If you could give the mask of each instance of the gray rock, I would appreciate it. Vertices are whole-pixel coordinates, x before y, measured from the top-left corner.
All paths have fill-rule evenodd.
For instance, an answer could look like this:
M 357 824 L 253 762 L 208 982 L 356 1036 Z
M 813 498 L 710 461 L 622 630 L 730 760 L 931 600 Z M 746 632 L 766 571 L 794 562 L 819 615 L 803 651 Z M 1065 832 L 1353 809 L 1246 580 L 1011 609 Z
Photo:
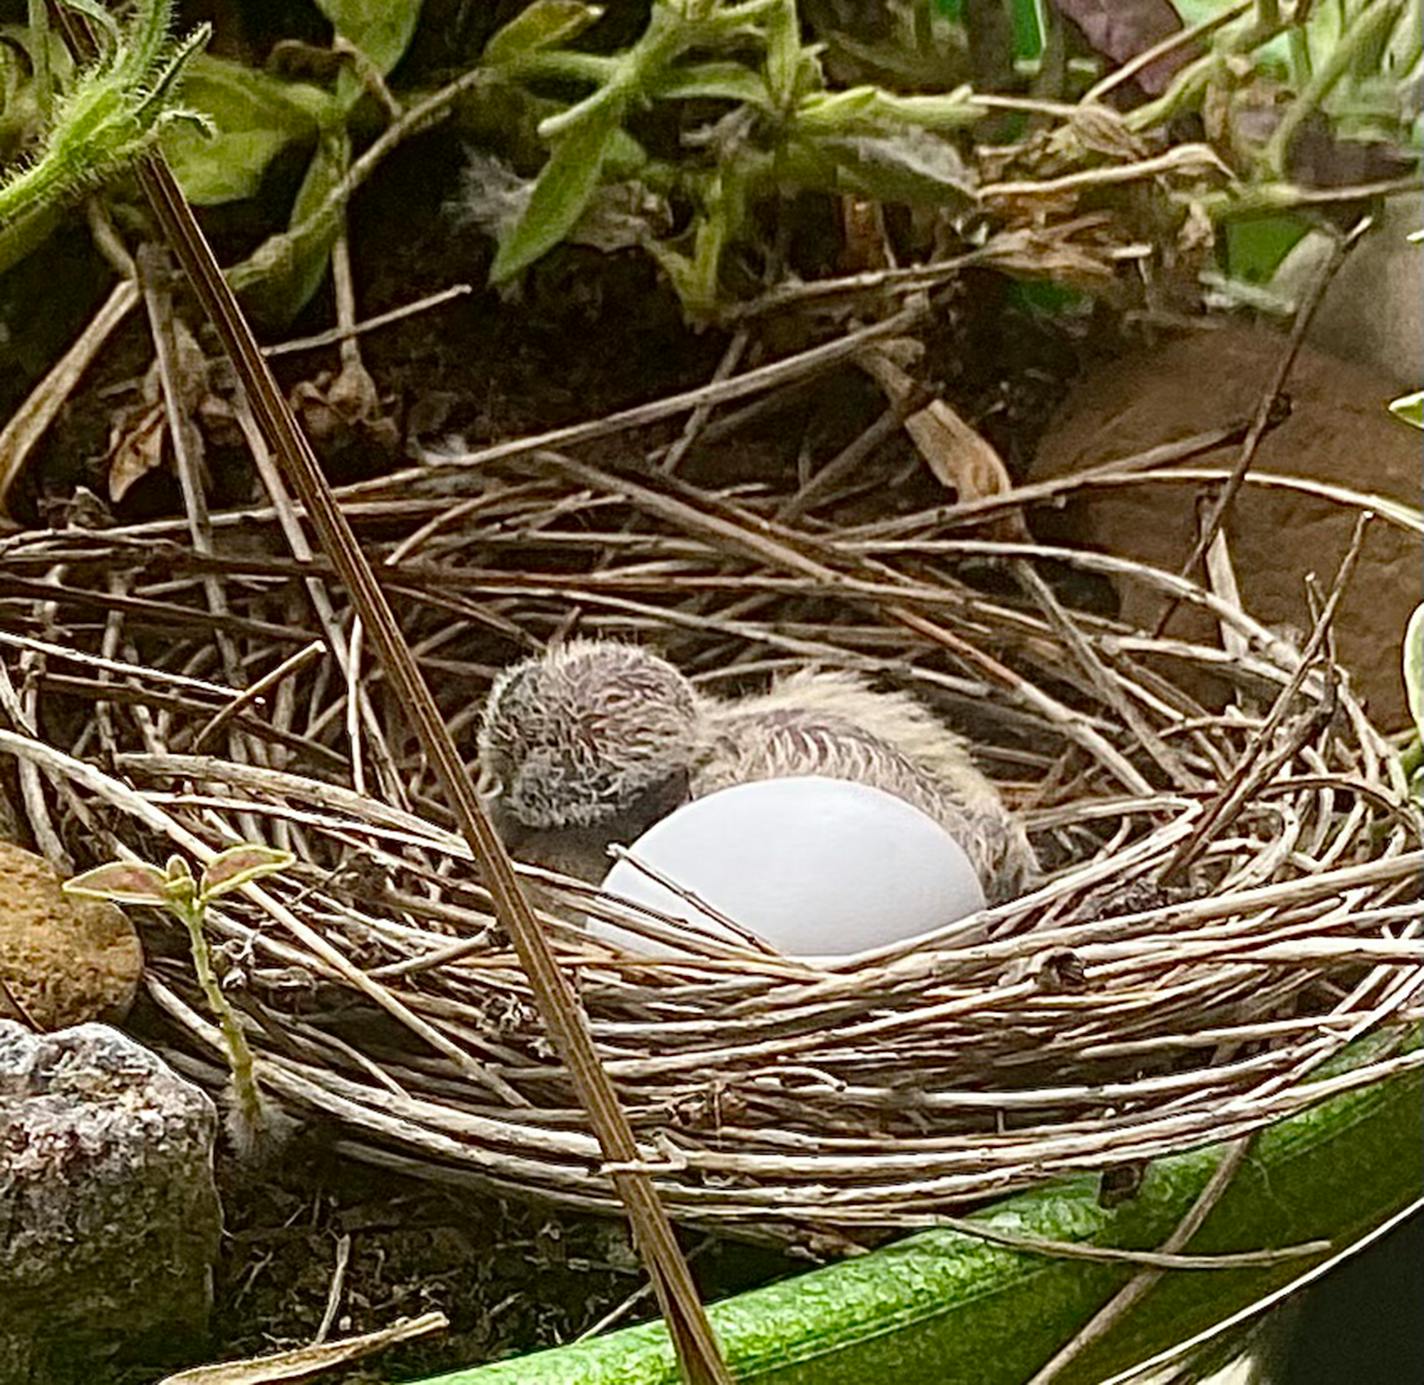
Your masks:
M 96 1368 L 134 1348 L 157 1356 L 204 1331 L 211 1302 L 211 1269 L 219 1242 L 222 1218 L 212 1170 L 218 1114 L 208 1097 L 127 1036 L 98 1022 L 38 1035 L 11 1021 L 0 1020 L 0 1381 L 7 1385 L 59 1385 L 95 1379 Z

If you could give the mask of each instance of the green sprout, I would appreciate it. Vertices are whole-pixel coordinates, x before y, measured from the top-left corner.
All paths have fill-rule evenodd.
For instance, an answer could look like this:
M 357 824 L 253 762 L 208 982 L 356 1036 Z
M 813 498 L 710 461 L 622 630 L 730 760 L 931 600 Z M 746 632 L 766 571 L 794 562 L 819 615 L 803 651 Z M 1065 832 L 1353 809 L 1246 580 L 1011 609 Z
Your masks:
M 295 860 L 291 853 L 255 844 L 242 844 L 217 854 L 196 881 L 185 859 L 173 855 L 164 870 L 147 862 L 115 861 L 92 869 L 64 882 L 65 893 L 123 904 L 136 904 L 164 909 L 176 916 L 187 930 L 197 981 L 221 1029 L 231 1076 L 234 1104 L 230 1132 L 241 1149 L 254 1149 L 270 1137 L 274 1125 L 257 1080 L 253 1055 L 234 1011 L 214 973 L 205 927 L 209 902 L 286 868 Z

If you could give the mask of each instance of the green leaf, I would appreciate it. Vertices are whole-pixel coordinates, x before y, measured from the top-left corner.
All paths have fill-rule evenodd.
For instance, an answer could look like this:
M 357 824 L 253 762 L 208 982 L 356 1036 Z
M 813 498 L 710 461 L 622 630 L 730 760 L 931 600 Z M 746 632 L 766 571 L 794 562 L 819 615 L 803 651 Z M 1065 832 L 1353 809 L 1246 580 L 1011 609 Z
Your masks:
M 204 138 L 198 131 L 182 126 L 171 127 L 163 137 L 163 148 L 188 199 L 199 205 L 214 205 L 255 196 L 270 161 L 290 144 L 313 140 L 329 97 L 315 87 L 283 82 L 236 63 L 204 55 L 195 59 L 188 70 L 183 89 L 185 103 L 207 118 L 217 130 L 212 138 Z
M 493 284 L 505 283 L 560 242 L 578 221 L 599 183 L 602 168 L 621 126 L 622 101 L 609 100 L 588 110 L 583 119 L 559 139 L 541 173 L 523 215 L 500 244 L 489 274 Z
M 204 870 L 199 887 L 200 897 L 205 901 L 236 890 L 257 879 L 279 872 L 292 864 L 295 858 L 290 852 L 256 844 L 243 844 L 218 853 Z
M 68 894 L 123 903 L 163 906 L 168 901 L 167 878 L 164 872 L 153 865 L 137 862 L 111 862 L 78 875 L 63 883 L 62 890 Z
M 390 72 L 405 52 L 414 33 L 421 9 L 421 0 L 316 0 L 317 6 L 332 23 L 337 33 L 361 51 L 383 75 Z
M 1403 653 L 1403 670 L 1407 696 L 1412 715 L 1422 738 L 1424 735 L 1424 603 L 1415 609 L 1406 631 Z
M 568 42 L 588 28 L 603 15 L 603 7 L 584 3 L 580 0 L 536 0 L 494 34 L 487 42 L 482 54 L 482 63 L 492 66 L 507 64 L 531 53 Z
M 674 69 L 659 75 L 650 93 L 662 99 L 709 99 L 730 101 L 769 110 L 773 109 L 773 103 L 765 79 L 740 63 L 724 62 L 706 62 L 682 69 Z
M 818 149 L 835 161 L 837 187 L 878 201 L 935 207 L 965 203 L 973 198 L 973 177 L 952 145 L 928 132 L 906 128 L 896 133 L 818 137 L 814 142 Z
M 343 124 L 324 132 L 293 206 L 288 231 L 268 238 L 247 259 L 226 272 L 231 288 L 241 295 L 244 307 L 267 326 L 285 326 L 315 294 L 325 275 L 330 251 L 341 225 L 340 216 L 321 212 L 329 195 L 339 186 L 349 166 L 350 142 Z
M 1289 253 L 1309 231 L 1311 225 L 1302 217 L 1286 213 L 1272 216 L 1252 217 L 1233 222 L 1225 228 L 1225 260 L 1230 277 L 1256 284 L 1266 284 Z
M 1424 390 L 1392 400 L 1389 406 L 1391 413 L 1418 428 L 1424 428 Z

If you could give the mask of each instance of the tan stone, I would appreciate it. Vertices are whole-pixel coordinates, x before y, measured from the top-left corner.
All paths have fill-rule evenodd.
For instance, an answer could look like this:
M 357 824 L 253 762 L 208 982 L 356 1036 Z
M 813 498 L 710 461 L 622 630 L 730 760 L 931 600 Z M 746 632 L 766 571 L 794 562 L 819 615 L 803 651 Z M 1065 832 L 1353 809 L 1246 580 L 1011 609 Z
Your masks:
M 46 1032 L 95 1019 L 121 1020 L 133 1002 L 143 969 L 143 955 L 135 929 L 122 910 L 107 902 L 63 895 L 60 874 L 43 858 L 10 843 L 0 843 L 0 976 L 6 988 L 0 990 L 0 1017 L 17 1018 L 5 990 L 23 1007 L 26 1016 Z
M 1277 333 L 1232 327 L 1202 332 L 1099 368 L 1072 392 L 1042 442 L 1029 479 L 1043 480 L 1227 424 L 1252 414 L 1283 347 Z M 1286 385 L 1292 414 L 1263 440 L 1252 470 L 1312 478 L 1419 506 L 1421 483 L 1421 434 L 1389 415 L 1386 403 L 1398 392 L 1394 381 L 1371 369 L 1305 347 Z M 1244 606 L 1253 617 L 1271 627 L 1310 628 L 1305 579 L 1312 572 L 1327 590 L 1346 551 L 1357 511 L 1303 494 L 1246 485 L 1236 501 L 1225 528 Z M 1421 549 L 1418 537 L 1376 519 L 1335 622 L 1339 656 L 1378 724 L 1390 729 L 1408 724 L 1399 656 L 1405 623 L 1421 595 Z M 1090 492 L 1070 501 L 1062 511 L 1036 511 L 1034 528 L 1044 539 L 1072 540 L 1176 572 L 1195 543 L 1197 487 L 1175 483 Z M 1151 629 L 1162 605 L 1138 583 L 1122 582 L 1118 591 L 1124 620 Z M 1196 612 L 1182 611 L 1168 630 L 1174 634 L 1215 644 L 1215 626 Z M 1185 465 L 1231 468 L 1238 450 L 1227 447 Z

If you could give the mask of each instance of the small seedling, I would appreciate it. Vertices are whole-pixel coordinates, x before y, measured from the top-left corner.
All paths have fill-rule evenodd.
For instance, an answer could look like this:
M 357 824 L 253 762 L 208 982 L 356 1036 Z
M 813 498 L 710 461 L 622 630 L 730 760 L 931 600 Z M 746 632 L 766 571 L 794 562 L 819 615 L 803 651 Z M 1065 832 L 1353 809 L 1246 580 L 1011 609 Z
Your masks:
M 187 862 L 180 856 L 170 857 L 165 870 L 146 862 L 115 861 L 95 868 L 64 882 L 65 893 L 125 904 L 138 904 L 164 909 L 178 917 L 187 929 L 196 976 L 207 1001 L 219 1023 L 226 1049 L 234 1096 L 229 1131 L 241 1151 L 250 1152 L 271 1140 L 274 1122 L 258 1084 L 253 1055 L 234 1012 L 213 971 L 204 925 L 210 901 L 287 867 L 295 859 L 289 852 L 245 843 L 217 854 L 196 881 Z

